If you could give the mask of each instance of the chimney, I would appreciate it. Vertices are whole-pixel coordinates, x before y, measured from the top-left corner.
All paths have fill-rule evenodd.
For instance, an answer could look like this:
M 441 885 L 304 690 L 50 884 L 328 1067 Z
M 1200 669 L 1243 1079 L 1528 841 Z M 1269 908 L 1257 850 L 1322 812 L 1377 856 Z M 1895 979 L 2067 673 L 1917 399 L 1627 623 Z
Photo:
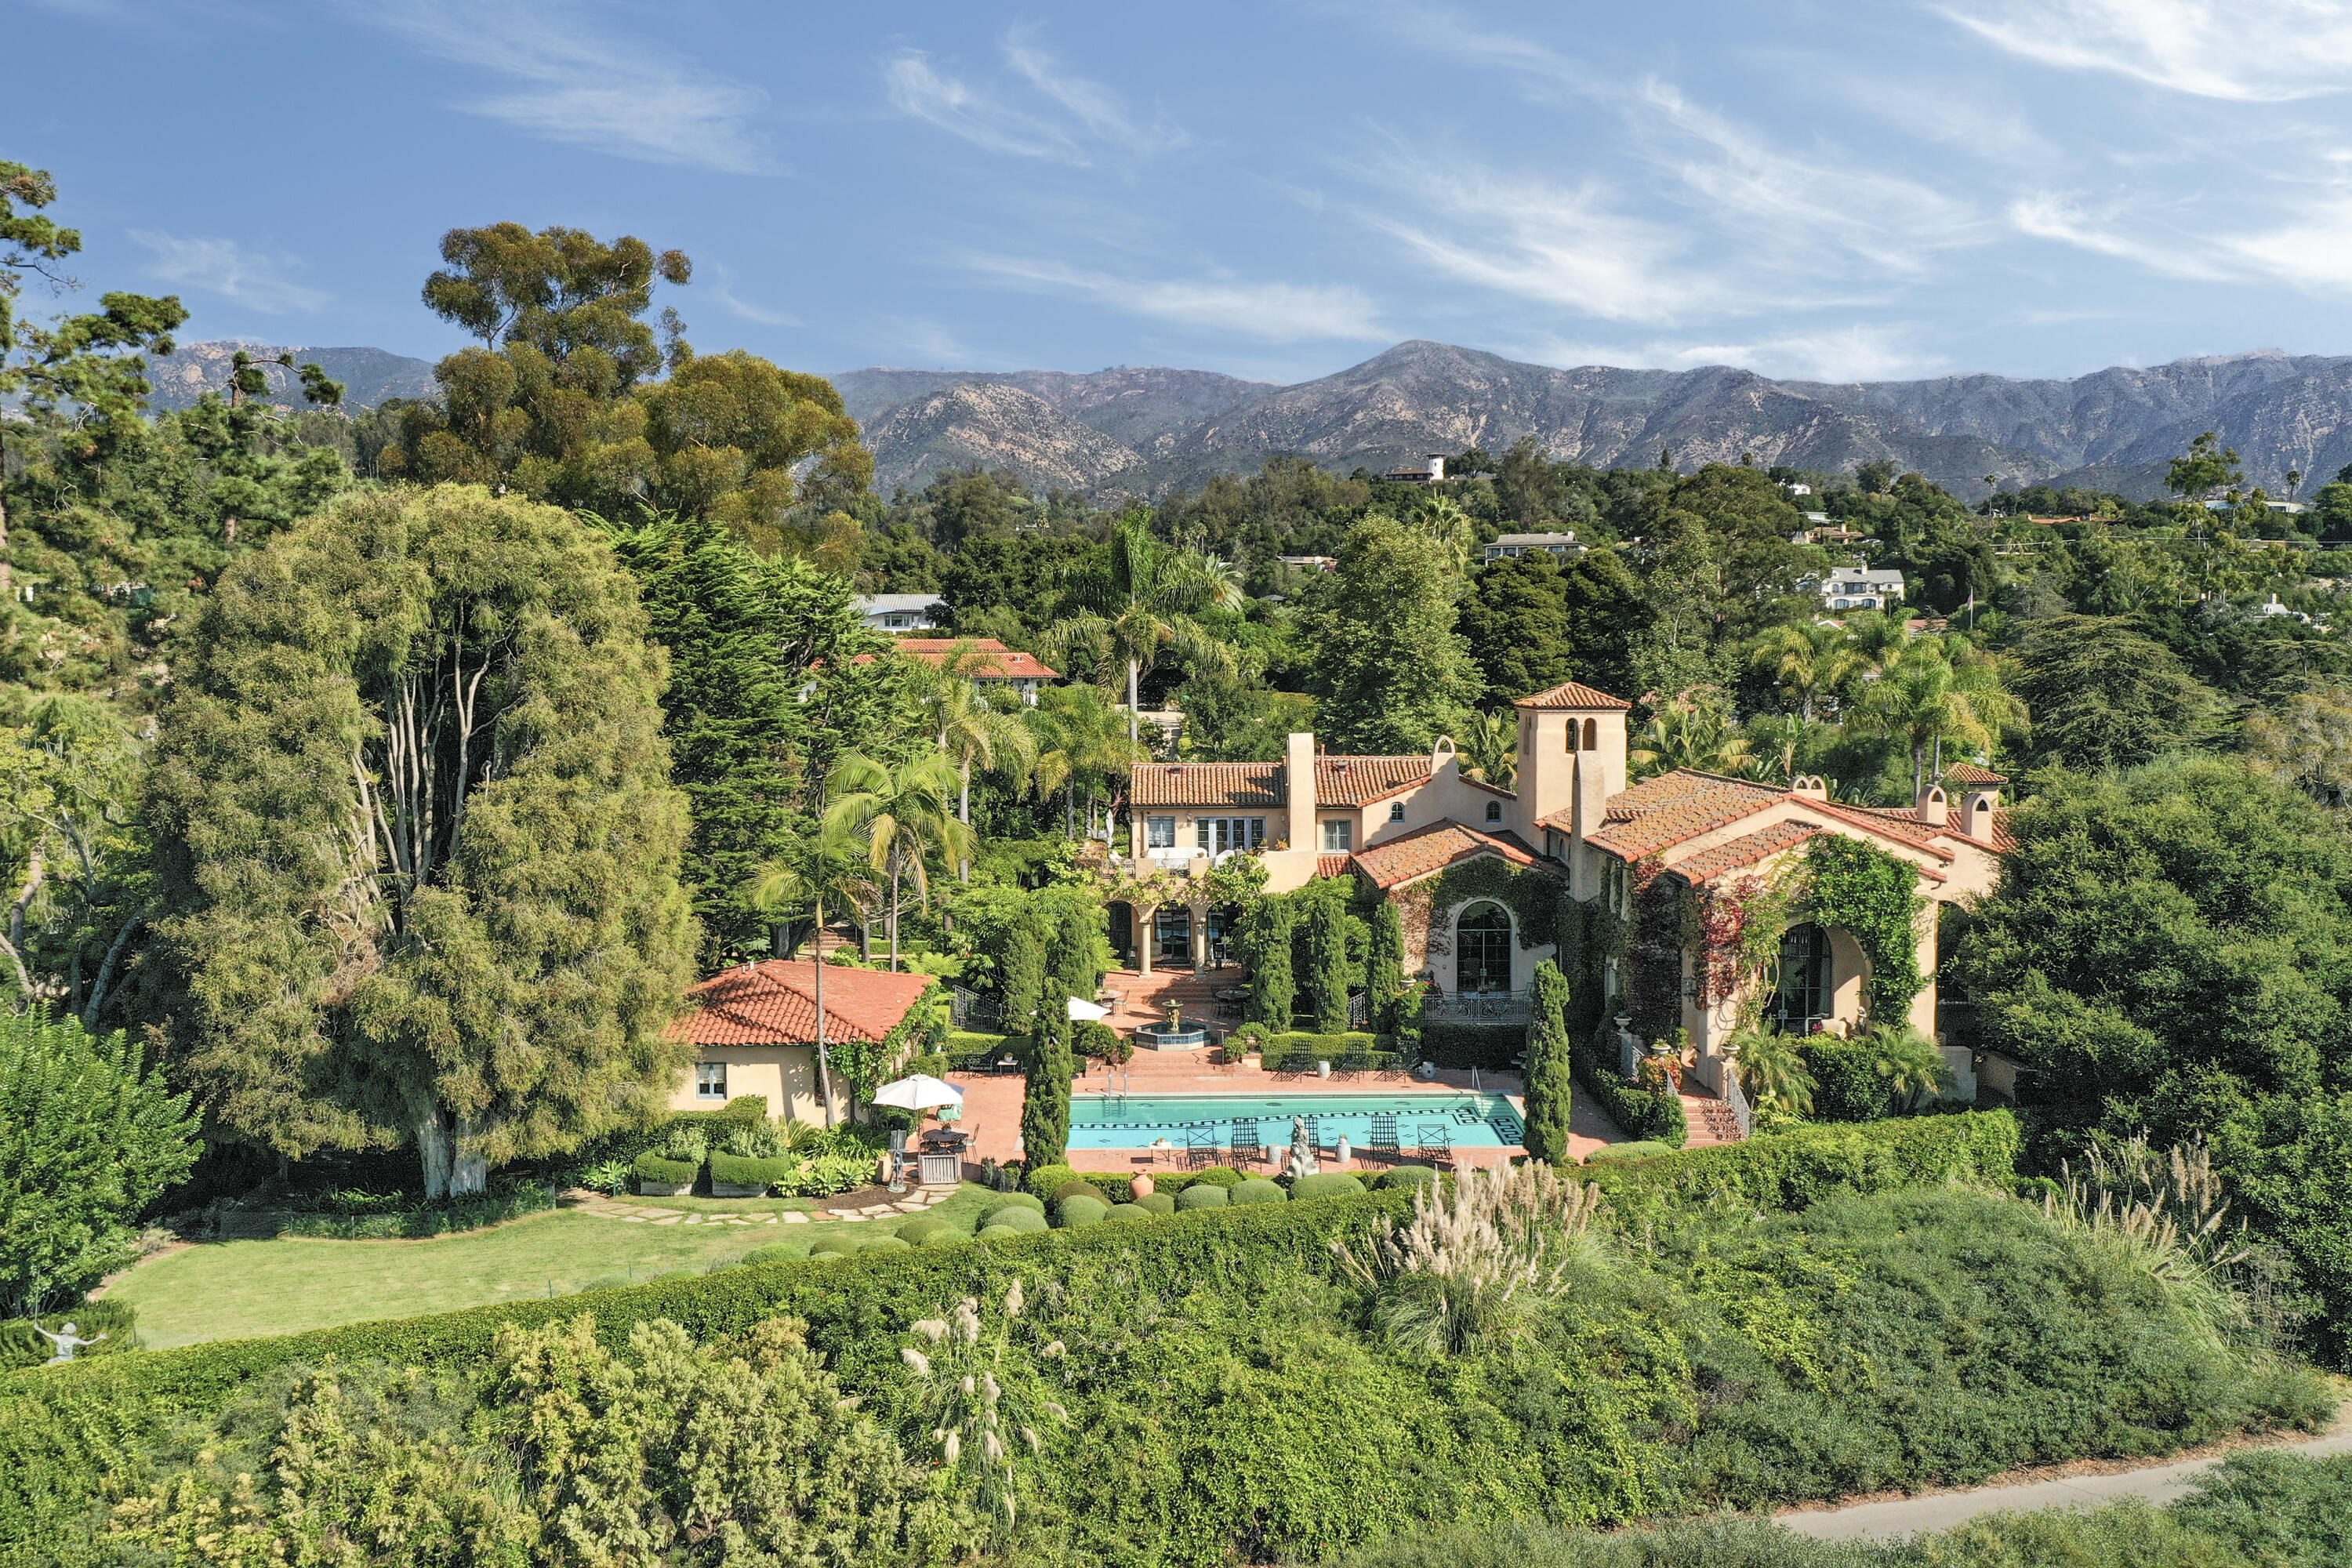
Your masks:
M 2000 809 L 2000 791 L 1996 784 L 1968 789 L 1962 798 L 1962 820 L 1958 828 L 1976 839 L 1990 841 Z
M 1313 732 L 1290 732 L 1286 744 L 1286 782 L 1287 793 L 1288 844 L 1292 850 L 1315 850 L 1320 847 L 1317 830 L 1317 744 Z
M 1948 818 L 1948 796 L 1938 784 L 1929 782 L 1917 797 L 1915 805 L 1916 817 L 1924 823 L 1936 827 L 1947 826 Z
M 1445 477 L 1444 471 L 1445 458 L 1442 454 L 1430 454 L 1427 458 L 1429 481 L 1433 482 L 1443 481 Z

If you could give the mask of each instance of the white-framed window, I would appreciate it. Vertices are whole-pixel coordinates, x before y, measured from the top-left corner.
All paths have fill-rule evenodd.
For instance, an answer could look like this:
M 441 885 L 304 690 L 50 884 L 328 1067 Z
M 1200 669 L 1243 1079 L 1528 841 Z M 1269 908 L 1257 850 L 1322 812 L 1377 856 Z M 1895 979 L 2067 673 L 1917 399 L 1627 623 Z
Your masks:
M 697 1100 L 715 1100 L 722 1101 L 728 1099 L 727 1079 L 727 1064 L 723 1062 L 699 1062 L 695 1067 L 695 1091 Z
M 1259 848 L 1264 843 L 1265 817 L 1195 817 L 1196 847 L 1203 851 L 1220 855 L 1235 850 Z
M 1322 826 L 1322 847 L 1325 852 L 1344 852 L 1351 849 L 1352 824 L 1346 820 L 1326 820 Z
M 1392 823 L 1400 823 L 1405 820 L 1406 813 L 1404 802 L 1399 801 L 1391 805 L 1388 820 Z
M 1147 848 L 1172 848 L 1175 845 L 1175 817 L 1171 816 L 1152 816 L 1146 818 L 1146 836 Z

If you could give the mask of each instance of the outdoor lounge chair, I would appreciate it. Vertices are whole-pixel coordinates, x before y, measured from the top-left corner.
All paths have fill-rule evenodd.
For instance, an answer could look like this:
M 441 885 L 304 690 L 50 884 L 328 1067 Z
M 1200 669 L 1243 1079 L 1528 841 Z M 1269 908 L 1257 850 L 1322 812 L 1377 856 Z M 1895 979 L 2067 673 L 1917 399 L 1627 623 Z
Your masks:
M 1237 1168 L 1261 1162 L 1264 1157 L 1264 1142 L 1260 1125 L 1256 1121 L 1231 1121 L 1228 1141 L 1229 1163 Z
M 1419 1152 L 1423 1159 L 1433 1165 L 1453 1160 L 1449 1129 L 1439 1123 L 1417 1123 L 1416 1137 Z
M 1188 1126 L 1184 1131 L 1186 1142 L 1186 1169 L 1201 1169 L 1215 1164 L 1220 1147 L 1215 1128 L 1209 1123 L 1197 1126 Z
M 1383 1113 L 1373 1116 L 1367 1145 L 1368 1156 L 1383 1159 L 1391 1164 L 1401 1163 L 1402 1157 L 1397 1121 L 1395 1115 Z

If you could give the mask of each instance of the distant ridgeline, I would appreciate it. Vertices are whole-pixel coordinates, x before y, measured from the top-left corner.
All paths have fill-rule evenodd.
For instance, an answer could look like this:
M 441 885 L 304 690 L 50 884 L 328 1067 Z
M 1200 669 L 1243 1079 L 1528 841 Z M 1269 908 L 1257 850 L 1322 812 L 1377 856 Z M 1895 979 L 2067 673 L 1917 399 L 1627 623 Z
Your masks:
M 180 344 L 170 356 L 149 356 L 148 377 L 154 390 L 149 403 L 158 410 L 193 406 L 205 393 L 226 393 L 232 355 L 241 347 L 262 358 L 290 352 L 299 363 L 318 363 L 331 379 L 345 384 L 345 408 L 373 407 L 393 398 L 425 398 L 436 395 L 432 363 L 370 347 L 313 347 L 274 345 L 235 340 Z M 272 400 L 292 409 L 303 406 L 300 385 L 295 372 L 280 366 L 265 366 Z

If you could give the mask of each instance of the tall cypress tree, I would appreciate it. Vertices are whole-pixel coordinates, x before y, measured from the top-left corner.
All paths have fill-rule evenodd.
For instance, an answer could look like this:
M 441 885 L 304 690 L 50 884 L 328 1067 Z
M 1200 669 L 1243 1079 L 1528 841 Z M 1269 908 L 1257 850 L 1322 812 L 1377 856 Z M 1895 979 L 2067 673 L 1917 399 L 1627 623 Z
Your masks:
M 1039 1011 L 1028 1060 L 1021 1121 L 1021 1134 L 1024 1160 L 1030 1170 L 1061 1163 L 1066 1154 L 1071 1112 L 1071 1085 L 1075 1071 L 1071 1024 L 1067 1015 L 1067 994 L 1050 984 Z
M 1108 952 L 1104 914 L 1099 905 L 1083 905 L 1073 900 L 1062 910 L 1052 937 L 1049 965 L 1054 981 L 1066 995 L 1092 998 L 1100 988 L 1104 972 L 1098 962 Z
M 1257 900 L 1245 917 L 1245 938 L 1252 972 L 1248 1005 L 1249 1019 L 1276 1032 L 1290 1030 L 1296 1004 L 1296 982 L 1291 956 L 1296 910 L 1286 896 L 1265 896 Z
M 1050 979 L 1044 943 L 1034 923 L 1024 921 L 1013 931 L 1007 943 L 1002 977 L 1002 1028 L 1009 1035 L 1037 1035 Z
M 1371 1026 L 1376 1033 L 1394 1035 L 1404 989 L 1403 968 L 1404 945 L 1401 914 L 1394 903 L 1383 900 L 1374 913 L 1368 957 L 1366 987 L 1371 1008 Z
M 1530 988 L 1531 1010 L 1526 1046 L 1525 1129 L 1522 1141 L 1531 1158 L 1551 1164 L 1564 1164 L 1569 1158 L 1572 1089 L 1567 1010 L 1570 998 L 1570 986 L 1555 963 L 1547 959 L 1536 966 Z
M 1309 921 L 1307 936 L 1309 999 L 1317 1032 L 1328 1035 L 1345 1031 L 1349 1021 L 1347 970 L 1346 910 L 1337 899 L 1325 895 L 1317 899 Z

